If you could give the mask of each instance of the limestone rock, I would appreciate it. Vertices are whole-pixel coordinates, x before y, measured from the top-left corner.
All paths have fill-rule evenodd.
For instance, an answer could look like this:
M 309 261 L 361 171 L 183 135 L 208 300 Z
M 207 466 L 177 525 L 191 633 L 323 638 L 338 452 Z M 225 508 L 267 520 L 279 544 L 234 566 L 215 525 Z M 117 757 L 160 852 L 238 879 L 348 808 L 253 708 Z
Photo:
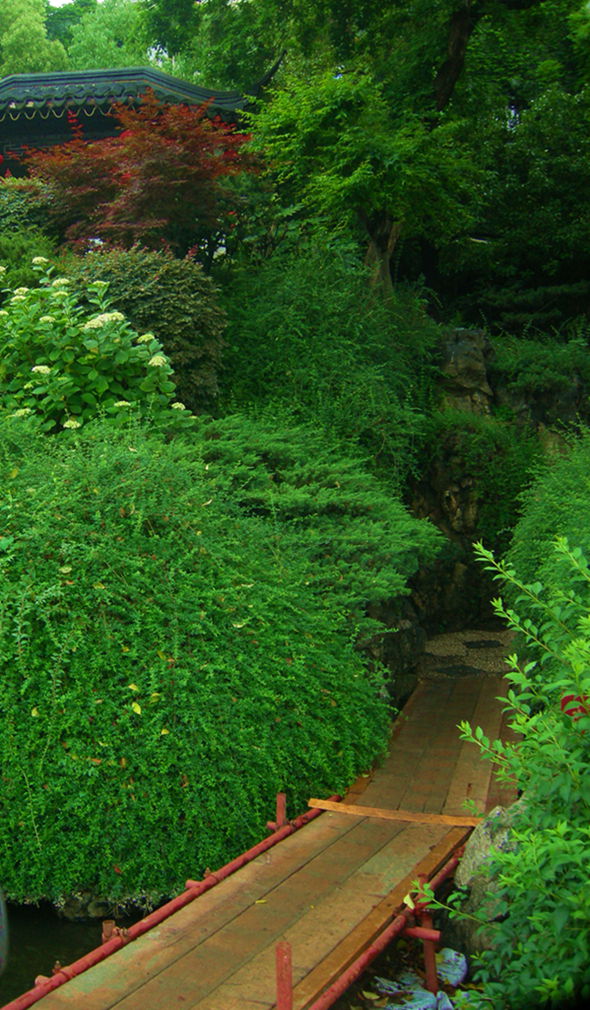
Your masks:
M 446 406 L 479 414 L 490 414 L 490 407 L 493 397 L 493 392 L 489 384 L 487 372 L 487 359 L 491 352 L 491 347 L 488 339 L 483 330 L 458 328 L 450 333 L 443 348 L 443 398 Z
M 523 799 L 519 799 L 508 808 L 495 807 L 476 828 L 469 839 L 455 875 L 455 886 L 468 891 L 468 895 L 461 907 L 464 914 L 490 923 L 498 916 L 498 908 L 493 896 L 495 888 L 494 881 L 488 874 L 487 865 L 494 851 L 504 851 L 516 845 L 511 829 L 514 818 L 522 808 Z M 493 945 L 489 932 L 473 919 L 460 917 L 448 920 L 444 925 L 444 939 L 447 944 L 461 950 L 470 957 Z

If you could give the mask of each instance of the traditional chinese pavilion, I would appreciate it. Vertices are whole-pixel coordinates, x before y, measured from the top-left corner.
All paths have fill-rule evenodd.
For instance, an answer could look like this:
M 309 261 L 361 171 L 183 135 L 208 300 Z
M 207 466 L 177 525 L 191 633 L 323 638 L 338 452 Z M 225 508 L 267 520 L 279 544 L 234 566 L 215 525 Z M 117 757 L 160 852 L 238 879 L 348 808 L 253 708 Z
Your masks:
M 86 138 L 92 140 L 114 135 L 117 131 L 115 120 L 107 114 L 113 105 L 120 103 L 139 104 L 142 96 L 149 88 L 163 103 L 199 106 L 208 103 L 208 116 L 218 116 L 227 123 L 238 121 L 241 112 L 251 106 L 263 87 L 274 73 L 275 67 L 253 88 L 245 93 L 216 91 L 194 85 L 149 67 L 120 69 L 13 75 L 0 79 L 0 154 L 3 158 L 2 169 L 9 168 L 15 174 L 22 174 L 22 167 L 10 156 L 19 154 L 24 146 L 45 147 L 72 139 L 67 112 L 74 113 L 81 124 Z

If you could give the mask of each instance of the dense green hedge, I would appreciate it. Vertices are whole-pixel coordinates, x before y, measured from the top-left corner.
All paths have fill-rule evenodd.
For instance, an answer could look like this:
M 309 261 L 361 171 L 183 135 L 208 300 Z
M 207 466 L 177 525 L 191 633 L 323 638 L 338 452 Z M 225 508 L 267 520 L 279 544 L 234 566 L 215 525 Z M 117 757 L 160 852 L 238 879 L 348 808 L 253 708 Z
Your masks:
M 8 895 L 16 900 L 51 898 L 85 888 L 114 900 L 159 897 L 181 887 L 185 878 L 222 863 L 262 836 L 278 790 L 287 790 L 291 812 L 304 809 L 307 797 L 343 789 L 386 745 L 388 714 L 378 669 L 370 672 L 356 645 L 363 598 L 403 589 L 404 575 L 424 556 L 436 550 L 436 535 L 385 499 L 357 463 L 343 459 L 310 431 L 278 432 L 264 450 L 269 430 L 250 421 L 197 422 L 191 435 L 168 443 L 144 429 L 95 423 L 51 437 L 40 435 L 30 419 L 16 418 L 0 423 L 0 748 L 3 783 L 0 825 L 0 878 Z
M 178 399 L 193 411 L 211 409 L 218 394 L 218 374 L 224 342 L 225 316 L 219 305 L 217 289 L 198 263 L 189 259 L 177 259 L 165 252 L 152 252 L 136 247 L 130 250 L 106 250 L 66 259 L 66 269 L 80 286 L 99 280 L 109 282 L 109 297 L 115 306 L 123 312 L 136 329 L 153 332 L 162 345 L 173 367 Z

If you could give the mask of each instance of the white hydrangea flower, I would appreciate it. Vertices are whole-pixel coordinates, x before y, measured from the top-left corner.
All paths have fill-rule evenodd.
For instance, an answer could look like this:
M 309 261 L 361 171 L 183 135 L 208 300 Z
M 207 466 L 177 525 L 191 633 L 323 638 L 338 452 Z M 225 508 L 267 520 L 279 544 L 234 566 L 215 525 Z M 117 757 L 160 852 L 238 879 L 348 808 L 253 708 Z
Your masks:
M 162 367 L 167 365 L 167 361 L 166 357 L 162 354 L 156 354 L 148 361 L 148 365 L 154 367 Z
M 37 365 L 32 367 L 31 371 L 34 373 L 45 374 L 50 374 L 51 370 L 51 367 L 44 365 Z
M 45 315 L 41 317 L 40 316 L 39 322 L 42 323 L 51 323 L 55 322 L 55 317 L 50 315 Z
M 120 407 L 125 407 L 130 406 L 130 402 L 125 400 L 118 400 L 120 401 L 115 401 L 115 406 Z
M 17 303 L 22 302 L 26 300 L 24 295 L 21 295 L 15 294 L 10 300 L 11 303 Z
M 52 297 L 57 298 L 64 298 L 68 296 L 68 291 L 62 288 L 54 289 L 51 292 Z
M 154 338 L 154 334 L 150 332 L 149 332 L 137 337 L 136 342 L 138 344 L 151 342 Z
M 63 428 L 76 429 L 81 427 L 81 423 L 74 418 L 70 418 L 63 424 Z
M 33 265 L 39 265 L 41 266 L 46 264 L 50 261 L 45 257 L 41 256 L 35 256 L 37 257 L 33 257 L 32 262 Z
M 171 404 L 171 408 L 173 409 L 180 410 L 186 410 L 186 406 L 181 402 L 178 401 Z
M 0 317 L 8 317 L 9 315 L 8 311 L 4 310 L 0 310 Z
M 110 322 L 115 322 L 124 321 L 125 317 L 121 312 L 115 311 L 103 313 L 88 320 L 83 326 L 83 330 L 88 330 L 99 329 Z
M 58 288 L 66 286 L 71 283 L 70 279 L 66 277 L 57 277 L 51 283 L 52 288 Z
M 21 408 L 13 412 L 11 416 L 14 417 L 19 417 L 26 416 L 32 413 L 31 408 L 25 408 Z
M 14 294 L 17 295 L 25 295 L 31 290 L 27 287 L 19 287 L 15 289 Z
M 4 274 L 5 273 L 7 268 L 3 265 L 0 265 L 0 275 Z

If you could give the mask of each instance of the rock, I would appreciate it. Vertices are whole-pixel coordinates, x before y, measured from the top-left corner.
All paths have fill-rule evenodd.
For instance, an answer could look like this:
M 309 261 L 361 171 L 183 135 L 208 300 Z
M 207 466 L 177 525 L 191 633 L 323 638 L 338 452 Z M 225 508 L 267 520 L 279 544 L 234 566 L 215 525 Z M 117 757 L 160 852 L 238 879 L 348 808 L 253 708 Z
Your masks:
M 69 921 L 80 922 L 90 919 L 97 919 L 101 920 L 110 916 L 113 911 L 112 905 L 88 891 L 74 892 L 67 896 L 57 909 L 58 914 Z
M 475 829 L 469 839 L 455 875 L 455 887 L 468 891 L 468 895 L 461 907 L 462 911 L 480 921 L 491 922 L 498 916 L 497 903 L 494 899 L 494 881 L 485 870 L 494 851 L 505 851 L 516 846 L 511 829 L 514 818 L 522 808 L 523 800 L 519 799 L 508 808 L 496 807 Z M 472 919 L 460 917 L 446 920 L 443 927 L 445 943 L 471 956 L 491 947 L 492 943 L 489 931 Z
M 446 406 L 479 414 L 489 414 L 493 396 L 493 392 L 489 384 L 487 372 L 487 359 L 491 353 L 491 346 L 484 330 L 458 328 L 450 333 L 443 347 L 442 371 L 443 375 L 443 400 Z

